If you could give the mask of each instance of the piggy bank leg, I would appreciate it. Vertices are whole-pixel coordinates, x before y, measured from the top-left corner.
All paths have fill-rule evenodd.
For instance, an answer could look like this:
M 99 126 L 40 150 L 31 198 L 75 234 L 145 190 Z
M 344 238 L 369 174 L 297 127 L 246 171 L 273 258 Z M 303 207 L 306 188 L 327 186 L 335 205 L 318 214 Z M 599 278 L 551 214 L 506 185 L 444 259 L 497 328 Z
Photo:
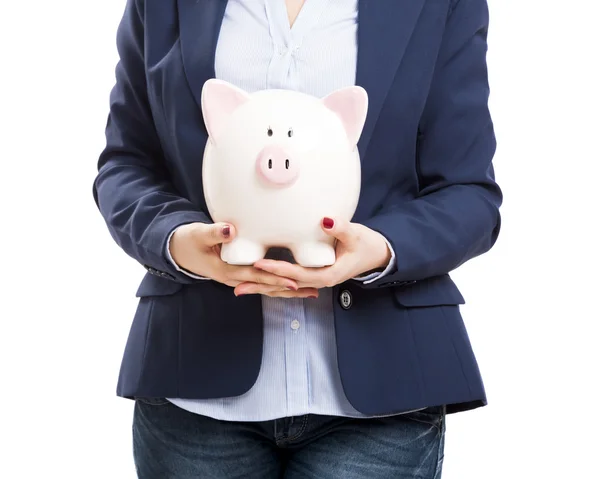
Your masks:
M 330 243 L 320 242 L 313 242 L 309 243 L 305 243 L 293 246 L 290 248 L 294 256 L 295 261 L 300 265 L 304 267 L 318 267 L 329 266 L 335 263 L 335 249 Z
M 221 246 L 221 259 L 228 264 L 239 265 L 250 265 L 263 258 L 267 252 L 267 248 L 264 246 L 255 242 L 239 237 L 237 237 L 229 243 L 226 243 Z

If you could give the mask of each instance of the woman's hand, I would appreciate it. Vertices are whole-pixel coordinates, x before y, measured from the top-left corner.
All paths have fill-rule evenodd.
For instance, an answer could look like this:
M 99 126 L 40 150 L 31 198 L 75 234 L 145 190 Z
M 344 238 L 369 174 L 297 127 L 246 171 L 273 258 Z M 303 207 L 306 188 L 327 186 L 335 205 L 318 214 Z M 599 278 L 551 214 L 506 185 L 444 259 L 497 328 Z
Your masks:
M 336 263 L 330 266 L 321 268 L 306 268 L 298 265 L 283 261 L 263 259 L 255 263 L 254 267 L 265 272 L 289 279 L 294 280 L 301 291 L 305 289 L 317 290 L 321 288 L 334 286 L 350 279 L 378 269 L 384 270 L 391 259 L 391 252 L 383 235 L 362 225 L 345 221 L 323 218 L 322 228 L 327 234 L 337 238 L 336 251 Z M 262 294 L 266 290 L 265 286 L 254 282 L 244 282 L 235 287 L 236 294 Z M 272 293 L 271 296 L 284 296 L 278 293 Z
M 316 291 L 310 288 L 299 291 L 298 283 L 284 276 L 257 269 L 252 266 L 240 266 L 230 265 L 222 261 L 220 257 L 220 244 L 229 242 L 235 238 L 236 232 L 234 226 L 224 223 L 210 224 L 193 223 L 184 225 L 176 229 L 170 241 L 170 253 L 176 263 L 182 268 L 196 275 L 212 279 L 221 283 L 234 287 L 244 283 L 261 285 L 261 294 L 271 295 L 275 294 L 285 297 L 303 297 L 316 296 Z

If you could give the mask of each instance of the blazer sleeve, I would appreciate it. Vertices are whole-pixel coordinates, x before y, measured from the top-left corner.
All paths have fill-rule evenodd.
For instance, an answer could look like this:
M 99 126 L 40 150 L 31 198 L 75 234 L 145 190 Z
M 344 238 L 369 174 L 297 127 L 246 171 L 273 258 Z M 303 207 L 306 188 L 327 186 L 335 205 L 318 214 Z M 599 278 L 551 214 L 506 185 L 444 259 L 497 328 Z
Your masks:
M 486 0 L 458 0 L 449 14 L 427 101 L 422 114 L 417 141 L 417 163 L 420 185 L 418 198 L 404 203 L 384 205 L 380 213 L 365 222 L 366 226 L 381 233 L 391 244 L 396 256 L 396 272 L 361 287 L 370 288 L 410 283 L 431 277 L 448 273 L 467 261 L 490 250 L 499 235 L 502 193 L 496 182 L 492 162 L 496 147 L 496 140 L 488 106 L 489 91 L 486 60 L 489 17 Z
M 144 34 L 143 1 L 128 0 L 117 33 L 117 44 L 119 59 L 116 69 L 116 82 L 110 94 L 110 108 L 106 130 L 106 145 L 98 161 L 98 172 L 93 187 L 94 198 L 114 240 L 125 252 L 146 267 L 149 272 L 183 283 L 195 283 L 195 279 L 177 270 L 164 253 L 170 233 L 180 225 L 195 222 L 211 223 L 210 218 L 177 192 L 172 183 L 165 162 L 157 132 L 154 125 L 147 95 L 144 59 Z

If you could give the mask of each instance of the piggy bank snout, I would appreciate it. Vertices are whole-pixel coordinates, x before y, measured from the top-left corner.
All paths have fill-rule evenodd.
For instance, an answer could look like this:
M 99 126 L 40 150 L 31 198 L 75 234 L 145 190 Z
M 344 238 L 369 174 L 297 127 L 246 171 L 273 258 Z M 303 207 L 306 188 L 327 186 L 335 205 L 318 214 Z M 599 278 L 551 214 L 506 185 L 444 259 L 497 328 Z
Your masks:
M 272 186 L 281 187 L 289 186 L 294 183 L 298 176 L 299 172 L 299 166 L 297 160 L 292 157 L 283 147 L 276 145 L 271 145 L 264 148 L 258 155 L 256 162 L 256 169 L 259 176 L 268 184 Z

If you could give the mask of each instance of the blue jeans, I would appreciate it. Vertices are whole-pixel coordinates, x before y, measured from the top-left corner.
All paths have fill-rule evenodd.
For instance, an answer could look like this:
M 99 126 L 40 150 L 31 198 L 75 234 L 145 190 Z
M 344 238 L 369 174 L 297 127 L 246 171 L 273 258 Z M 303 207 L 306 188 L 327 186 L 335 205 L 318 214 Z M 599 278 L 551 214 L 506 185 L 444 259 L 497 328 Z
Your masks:
M 383 418 L 358 419 L 312 415 L 292 417 L 262 422 L 231 422 L 217 420 L 185 411 L 165 400 L 138 398 L 135 405 L 133 425 L 133 447 L 136 467 L 139 479 L 268 479 L 273 478 L 298 479 L 302 478 L 329 479 L 440 479 L 442 466 L 445 428 L 445 408 L 438 407 L 411 413 Z

